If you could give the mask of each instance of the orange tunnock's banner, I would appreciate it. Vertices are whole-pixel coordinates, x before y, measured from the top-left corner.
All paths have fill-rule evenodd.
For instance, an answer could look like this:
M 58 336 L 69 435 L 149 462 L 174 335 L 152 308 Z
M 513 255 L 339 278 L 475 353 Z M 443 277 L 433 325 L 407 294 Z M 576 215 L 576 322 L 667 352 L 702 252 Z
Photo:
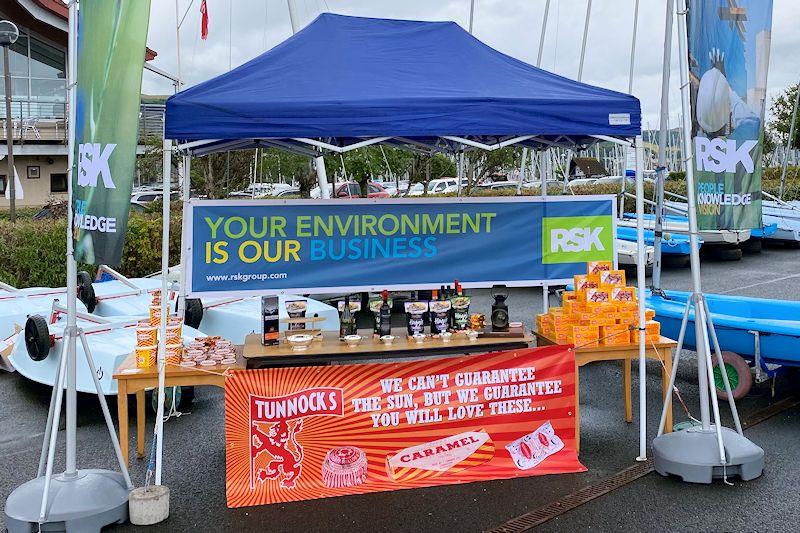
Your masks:
M 226 495 L 229 508 L 363 493 L 559 473 L 581 472 L 587 470 L 578 460 L 575 448 L 575 355 L 563 345 L 456 358 L 445 358 L 412 362 L 265 369 L 232 372 L 225 387 L 226 430 Z

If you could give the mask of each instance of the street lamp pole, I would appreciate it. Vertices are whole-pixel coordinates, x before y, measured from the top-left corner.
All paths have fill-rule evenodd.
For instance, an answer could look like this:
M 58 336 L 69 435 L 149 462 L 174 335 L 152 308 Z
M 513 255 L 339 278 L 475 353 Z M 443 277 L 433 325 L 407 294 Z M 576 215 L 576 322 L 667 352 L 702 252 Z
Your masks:
M 9 200 L 10 204 L 10 218 L 11 222 L 15 222 L 16 218 L 16 205 L 15 207 L 16 193 L 15 172 L 13 150 L 13 123 L 11 113 L 11 80 L 9 66 L 9 56 L 8 47 L 16 42 L 19 34 L 17 28 L 11 21 L 0 21 L 0 45 L 3 49 L 4 76 L 5 96 L 5 113 L 6 119 L 5 123 L 8 158 L 8 185 L 10 188 Z

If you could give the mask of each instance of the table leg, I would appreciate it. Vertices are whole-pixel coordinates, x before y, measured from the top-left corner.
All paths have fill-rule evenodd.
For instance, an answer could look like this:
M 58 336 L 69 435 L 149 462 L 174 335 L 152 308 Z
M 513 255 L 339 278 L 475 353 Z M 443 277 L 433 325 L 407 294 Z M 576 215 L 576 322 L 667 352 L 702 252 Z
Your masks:
M 625 418 L 626 422 L 631 423 L 632 421 L 632 397 L 631 386 L 632 366 L 632 362 L 630 358 L 626 358 L 622 360 L 623 374 L 623 391 L 625 414 Z
M 128 403 L 127 384 L 125 380 L 118 380 L 118 396 L 117 400 L 118 406 L 119 440 L 122 457 L 127 466 L 129 460 L 128 449 L 129 444 L 128 427 Z
M 673 392 L 669 390 L 669 382 L 672 371 L 672 357 L 671 350 L 661 350 L 661 358 L 665 364 L 662 368 L 662 401 L 666 401 L 667 397 Z M 664 432 L 667 433 L 672 431 L 673 426 L 672 403 L 670 403 L 670 408 L 667 412 Z
M 145 409 L 145 390 L 141 390 L 136 392 L 137 414 L 137 458 L 140 459 L 144 457 L 145 433 L 145 424 L 146 420 Z
M 575 431 L 575 443 L 576 453 L 580 453 L 580 395 L 579 372 L 579 367 L 576 360 L 575 369 L 575 403 L 574 407 Z

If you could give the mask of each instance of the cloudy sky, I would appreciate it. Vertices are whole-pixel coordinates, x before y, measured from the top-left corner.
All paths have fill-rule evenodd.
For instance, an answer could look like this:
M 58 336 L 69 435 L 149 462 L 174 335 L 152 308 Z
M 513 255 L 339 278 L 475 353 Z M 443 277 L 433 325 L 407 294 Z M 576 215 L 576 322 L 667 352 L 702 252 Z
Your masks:
M 225 72 L 268 50 L 292 34 L 286 0 L 207 0 L 210 22 L 207 41 L 200 40 L 200 0 L 178 0 L 181 17 L 188 7 L 188 13 L 181 28 L 181 72 L 186 84 L 192 85 Z M 593 0 L 583 81 L 627 93 L 635 0 Z M 536 64 L 545 0 L 475 0 L 474 35 L 495 49 L 532 64 Z M 452 20 L 468 28 L 470 0 L 293 0 L 301 28 L 323 11 L 362 16 L 425 20 Z M 658 120 L 665 17 L 665 0 L 640 0 L 639 24 L 632 93 L 642 101 L 644 126 L 656 128 Z M 552 0 L 541 67 L 571 78 L 577 78 L 586 0 Z M 794 0 L 774 0 L 772 47 L 768 86 L 768 100 L 800 77 L 800 12 Z M 175 2 L 171 0 L 152 1 L 148 45 L 159 53 L 153 64 L 169 72 L 176 72 Z M 677 57 L 677 41 L 673 38 L 673 58 L 670 103 L 672 120 L 676 121 L 680 108 Z M 146 71 L 143 82 L 143 92 L 151 94 L 171 93 L 171 84 Z

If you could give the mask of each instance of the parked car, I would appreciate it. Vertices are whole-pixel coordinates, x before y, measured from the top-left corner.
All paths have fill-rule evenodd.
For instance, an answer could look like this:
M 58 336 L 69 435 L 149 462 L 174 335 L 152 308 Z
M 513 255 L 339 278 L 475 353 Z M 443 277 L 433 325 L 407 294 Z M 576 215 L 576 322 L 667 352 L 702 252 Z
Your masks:
M 425 190 L 424 184 L 420 183 L 413 183 L 408 190 L 406 196 L 412 197 L 421 196 L 424 194 Z
M 445 194 L 458 191 L 458 181 L 456 178 L 446 177 L 447 178 L 434 179 L 429 182 L 427 190 L 428 195 L 436 195 Z
M 333 192 L 330 198 L 357 198 L 361 197 L 361 187 L 357 182 L 351 181 L 346 182 L 337 182 L 334 186 Z M 386 198 L 391 197 L 389 193 L 385 191 L 381 185 L 375 182 L 368 182 L 367 198 Z M 320 187 L 315 187 L 310 192 L 311 198 L 321 198 L 321 192 Z

